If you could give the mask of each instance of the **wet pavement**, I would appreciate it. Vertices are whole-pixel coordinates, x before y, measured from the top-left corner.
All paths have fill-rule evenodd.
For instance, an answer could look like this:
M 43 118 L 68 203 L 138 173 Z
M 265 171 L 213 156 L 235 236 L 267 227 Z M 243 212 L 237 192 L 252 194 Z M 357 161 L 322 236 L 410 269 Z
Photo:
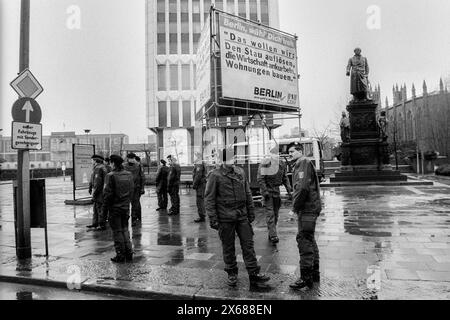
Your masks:
M 289 214 L 289 203 L 285 202 L 280 212 L 279 231 L 280 242 L 276 247 L 268 242 L 263 209 L 258 207 L 255 228 L 255 248 L 262 271 L 271 275 L 270 288 L 263 290 L 250 289 L 239 246 L 237 248 L 240 274 L 238 288 L 227 288 L 220 242 L 217 232 L 209 228 L 208 224 L 196 224 L 195 191 L 183 188 L 181 198 L 181 216 L 171 217 L 155 211 L 157 201 L 154 189 L 149 187 L 141 200 L 143 211 L 143 225 L 132 229 L 135 258 L 133 263 L 117 265 L 108 260 L 114 255 L 111 231 L 97 232 L 87 231 L 85 226 L 91 223 L 92 207 L 67 206 L 63 203 L 73 195 L 71 181 L 65 182 L 61 179 L 48 179 L 46 183 L 49 245 L 50 257 L 45 259 L 44 230 L 32 229 L 33 260 L 26 263 L 16 262 L 11 185 L 0 185 L 0 281 L 19 281 L 31 284 L 74 287 L 80 282 L 82 290 L 86 290 L 155 299 L 170 298 L 200 299 L 205 298 L 240 299 L 450 299 L 450 186 L 436 181 L 434 186 L 360 187 L 331 188 L 322 190 L 324 209 L 318 221 L 316 235 L 321 257 L 321 283 L 305 294 L 289 290 L 289 285 L 299 274 L 299 257 L 296 243 L 297 223 Z

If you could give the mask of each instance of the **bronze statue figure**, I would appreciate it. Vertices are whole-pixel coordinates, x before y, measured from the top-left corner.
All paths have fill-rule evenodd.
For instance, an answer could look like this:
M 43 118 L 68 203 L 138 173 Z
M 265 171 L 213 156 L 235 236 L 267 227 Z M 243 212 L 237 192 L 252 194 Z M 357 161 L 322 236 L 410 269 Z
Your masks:
M 381 137 L 382 141 L 387 141 L 388 137 L 387 132 L 387 128 L 388 122 L 386 118 L 386 113 L 385 111 L 381 111 L 378 120 L 378 126 L 380 134 L 380 139 Z
M 342 117 L 340 122 L 341 136 L 342 143 L 349 142 L 350 138 L 350 123 L 345 111 L 342 112 Z
M 351 93 L 354 97 L 354 101 L 362 101 L 370 99 L 369 94 L 369 80 L 368 82 L 369 67 L 367 59 L 361 55 L 361 49 L 357 47 L 354 51 L 355 55 L 349 59 L 346 76 L 350 76 L 351 82 Z

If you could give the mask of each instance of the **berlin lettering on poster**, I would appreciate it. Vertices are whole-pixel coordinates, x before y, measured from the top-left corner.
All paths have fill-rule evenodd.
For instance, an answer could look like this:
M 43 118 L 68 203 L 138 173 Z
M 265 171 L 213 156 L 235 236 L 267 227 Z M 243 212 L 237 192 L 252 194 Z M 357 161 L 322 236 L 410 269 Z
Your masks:
M 253 23 L 225 14 L 219 14 L 219 30 L 221 50 L 221 59 L 223 94 L 223 98 L 244 100 L 256 103 L 278 105 L 292 107 L 298 107 L 298 70 L 296 37 L 270 28 Z

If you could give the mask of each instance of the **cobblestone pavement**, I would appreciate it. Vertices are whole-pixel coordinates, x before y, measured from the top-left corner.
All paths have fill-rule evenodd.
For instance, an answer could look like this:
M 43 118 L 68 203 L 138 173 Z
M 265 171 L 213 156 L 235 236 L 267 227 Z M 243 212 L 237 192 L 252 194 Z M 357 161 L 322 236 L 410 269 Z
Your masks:
M 181 198 L 181 216 L 171 217 L 155 211 L 157 199 L 153 188 L 147 188 L 142 200 L 143 216 L 142 226 L 132 228 L 135 260 L 132 264 L 115 265 L 108 260 L 115 254 L 110 232 L 89 232 L 85 226 L 91 223 L 92 207 L 65 206 L 63 201 L 71 198 L 72 182 L 49 178 L 46 182 L 49 246 L 50 254 L 49 260 L 44 257 L 44 232 L 40 229 L 32 229 L 33 260 L 25 264 L 16 262 L 11 185 L 0 185 L 0 281 L 15 278 L 47 281 L 51 283 L 82 282 L 82 288 L 94 288 L 108 292 L 114 289 L 155 298 L 161 297 L 255 299 L 450 299 L 450 186 L 437 182 L 434 186 L 398 187 L 354 187 L 322 189 L 324 209 L 318 221 L 316 237 L 320 249 L 322 282 L 309 292 L 297 293 L 290 290 L 288 284 L 298 276 L 299 257 L 295 239 L 297 230 L 295 219 L 289 215 L 289 203 L 285 202 L 280 213 L 279 230 L 280 243 L 275 247 L 268 242 L 263 209 L 258 207 L 255 228 L 255 248 L 262 271 L 271 275 L 270 289 L 262 291 L 250 289 L 238 244 L 237 249 L 240 273 L 238 287 L 234 289 L 227 288 L 220 242 L 217 232 L 209 228 L 208 224 L 196 224 L 195 191 L 183 188 Z

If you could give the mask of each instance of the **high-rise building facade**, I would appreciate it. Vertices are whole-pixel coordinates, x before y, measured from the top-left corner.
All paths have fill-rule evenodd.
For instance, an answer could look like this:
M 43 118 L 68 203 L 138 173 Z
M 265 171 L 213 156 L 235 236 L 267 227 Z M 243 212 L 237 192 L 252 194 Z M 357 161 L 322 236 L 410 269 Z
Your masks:
M 147 107 L 147 127 L 157 135 L 158 154 L 161 158 L 171 154 L 177 156 L 182 164 L 191 164 L 193 160 L 193 152 L 196 93 L 195 76 L 196 68 L 195 64 L 197 48 L 203 26 L 207 20 L 211 5 L 214 4 L 216 8 L 279 29 L 279 15 L 278 0 L 147 0 L 146 7 L 146 25 Z

